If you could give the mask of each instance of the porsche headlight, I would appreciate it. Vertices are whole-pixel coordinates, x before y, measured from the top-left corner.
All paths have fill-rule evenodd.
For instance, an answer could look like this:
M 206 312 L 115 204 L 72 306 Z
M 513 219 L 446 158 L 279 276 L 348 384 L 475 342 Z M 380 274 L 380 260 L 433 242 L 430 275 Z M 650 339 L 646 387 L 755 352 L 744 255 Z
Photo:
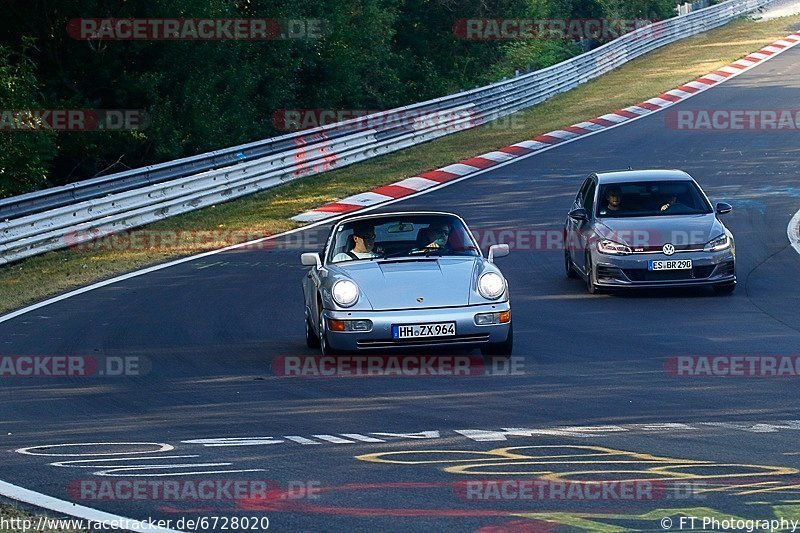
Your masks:
M 505 281 L 501 276 L 493 272 L 484 273 L 479 279 L 478 284 L 478 292 L 485 298 L 492 300 L 498 299 L 504 292 L 505 288 Z
M 358 300 L 359 294 L 359 290 L 356 284 L 348 280 L 340 280 L 335 283 L 332 288 L 332 294 L 333 298 L 338 305 L 342 307 L 350 307 Z
M 604 239 L 597 242 L 597 248 L 599 252 L 604 254 L 619 255 L 631 254 L 631 250 L 628 246 L 606 239 Z
M 729 248 L 731 245 L 731 240 L 727 234 L 722 234 L 705 244 L 704 251 L 710 252 L 714 252 L 723 250 Z

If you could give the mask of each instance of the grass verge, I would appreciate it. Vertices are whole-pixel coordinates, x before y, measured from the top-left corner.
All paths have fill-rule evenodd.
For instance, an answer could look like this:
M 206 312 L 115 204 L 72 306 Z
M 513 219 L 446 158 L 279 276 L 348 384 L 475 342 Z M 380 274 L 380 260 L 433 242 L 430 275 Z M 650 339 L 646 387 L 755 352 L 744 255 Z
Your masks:
M 20 533 L 24 531 L 31 533 L 39 532 L 44 533 L 84 533 L 88 531 L 84 529 L 74 529 L 69 527 L 70 519 L 61 521 L 56 519 L 33 514 L 27 512 L 10 505 L 0 503 L 0 533 Z
M 255 195 L 181 215 L 149 225 L 144 230 L 154 232 L 189 231 L 204 232 L 229 231 L 261 235 L 270 235 L 301 226 L 289 217 L 322 204 L 433 169 L 613 111 L 648 99 L 719 68 L 787 35 L 800 27 L 800 15 L 762 22 L 740 19 L 720 28 L 667 46 L 631 62 L 604 76 L 501 121 L 506 127 L 491 124 L 327 173 L 302 179 Z M 154 247 L 105 246 L 100 243 L 90 249 L 65 249 L 37 256 L 0 268 L 0 314 L 83 285 L 142 267 L 215 248 L 213 244 L 184 244 L 176 248 Z

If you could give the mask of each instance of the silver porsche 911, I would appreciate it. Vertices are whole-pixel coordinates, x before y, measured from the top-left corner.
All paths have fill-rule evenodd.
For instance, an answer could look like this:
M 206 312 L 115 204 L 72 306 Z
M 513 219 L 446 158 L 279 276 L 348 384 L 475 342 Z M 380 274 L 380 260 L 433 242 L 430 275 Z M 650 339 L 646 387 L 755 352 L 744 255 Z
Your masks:
M 591 294 L 601 289 L 673 287 L 678 286 L 711 286 L 719 293 L 731 293 L 736 286 L 735 247 L 733 236 L 721 221 L 720 216 L 731 211 L 731 205 L 721 202 L 713 206 L 694 179 L 687 173 L 677 170 L 630 170 L 591 174 L 585 181 L 577 195 L 565 222 L 565 268 L 568 277 L 583 277 Z
M 490 246 L 486 259 L 464 221 L 457 215 L 440 212 L 408 212 L 404 213 L 372 214 L 350 217 L 334 225 L 328 238 L 324 253 L 302 253 L 302 264 L 312 267 L 302 280 L 305 305 L 305 326 L 308 347 L 321 348 L 323 354 L 377 350 L 402 347 L 425 348 L 448 346 L 480 347 L 486 355 L 511 355 L 513 335 L 507 282 L 493 262 L 495 258 L 509 254 L 509 245 L 501 244 Z

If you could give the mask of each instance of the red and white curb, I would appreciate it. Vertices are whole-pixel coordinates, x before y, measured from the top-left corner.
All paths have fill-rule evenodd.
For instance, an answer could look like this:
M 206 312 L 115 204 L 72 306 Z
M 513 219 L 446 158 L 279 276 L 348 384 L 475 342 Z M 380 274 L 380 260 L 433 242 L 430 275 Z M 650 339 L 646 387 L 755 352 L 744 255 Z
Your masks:
M 295 216 L 291 220 L 302 222 L 313 222 L 356 211 L 414 194 L 426 189 L 437 187 L 449 181 L 464 177 L 518 157 L 525 156 L 544 150 L 563 142 L 573 140 L 664 109 L 689 98 L 740 74 L 782 52 L 800 43 L 800 31 L 775 42 L 728 65 L 644 102 L 583 122 L 557 130 L 478 156 L 365 192 L 332 202 Z

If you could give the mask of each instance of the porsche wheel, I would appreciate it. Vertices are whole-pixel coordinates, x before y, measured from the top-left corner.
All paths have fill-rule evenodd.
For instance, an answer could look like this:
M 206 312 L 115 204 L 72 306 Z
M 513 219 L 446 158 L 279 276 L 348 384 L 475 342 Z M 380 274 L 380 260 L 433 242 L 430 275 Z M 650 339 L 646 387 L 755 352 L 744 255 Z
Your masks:
M 318 320 L 319 328 L 318 327 L 319 334 L 318 338 L 319 340 L 319 347 L 321 351 L 322 355 L 326 356 L 331 355 L 335 355 L 336 351 L 330 347 L 327 337 L 327 334 L 325 328 L 324 319 L 321 312 Z
M 306 343 L 308 348 L 316 349 L 320 347 L 320 339 L 313 330 L 313 328 L 307 315 L 304 319 L 305 325 Z

